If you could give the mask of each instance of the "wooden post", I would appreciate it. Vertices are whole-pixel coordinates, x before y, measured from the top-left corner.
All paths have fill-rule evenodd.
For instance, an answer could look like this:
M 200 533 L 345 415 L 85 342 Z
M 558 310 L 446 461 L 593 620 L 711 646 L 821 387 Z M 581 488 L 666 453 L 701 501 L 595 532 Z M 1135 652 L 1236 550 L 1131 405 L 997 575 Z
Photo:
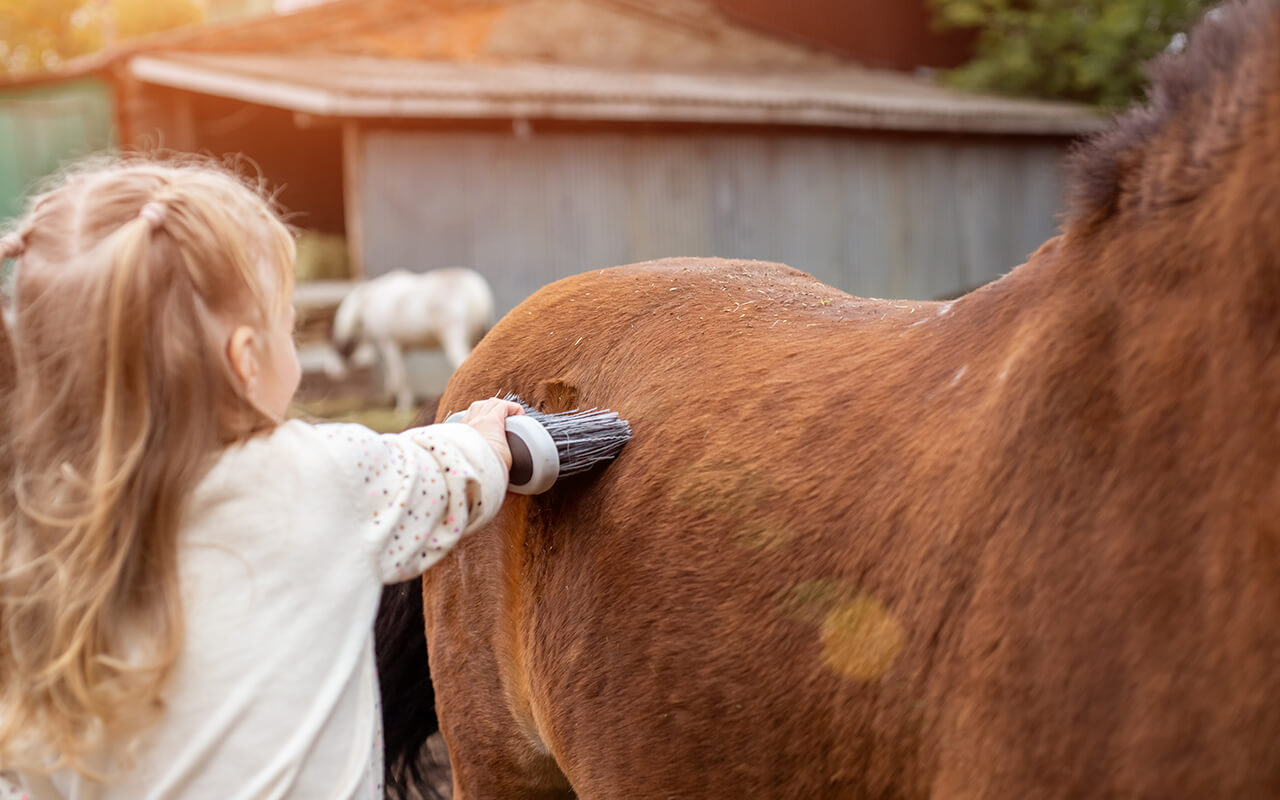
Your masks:
M 113 98 L 113 109 L 116 140 L 116 146 L 122 150 L 132 149 L 138 145 L 138 118 L 141 113 L 141 89 L 137 80 L 128 69 L 127 62 L 110 68 L 107 75 Z
M 343 190 L 344 214 L 350 276 L 351 280 L 363 280 L 366 275 L 364 260 L 363 221 L 364 210 L 362 202 L 363 194 L 364 167 L 363 144 L 358 123 L 353 120 L 346 120 L 342 129 Z
M 172 141 L 166 144 L 168 148 L 184 152 L 194 152 L 198 151 L 193 97 L 190 92 L 178 90 L 169 108 L 169 131 Z

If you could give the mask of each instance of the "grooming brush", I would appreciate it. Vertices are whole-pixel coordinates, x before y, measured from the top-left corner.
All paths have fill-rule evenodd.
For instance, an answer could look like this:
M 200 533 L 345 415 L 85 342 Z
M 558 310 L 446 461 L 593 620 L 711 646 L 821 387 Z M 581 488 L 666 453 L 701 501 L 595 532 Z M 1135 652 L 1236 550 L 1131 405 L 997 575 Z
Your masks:
M 514 493 L 530 495 L 545 492 L 560 478 L 586 472 L 616 457 L 631 435 L 629 423 L 614 412 L 602 409 L 577 410 L 550 414 L 537 411 L 525 404 L 516 395 L 508 394 L 503 399 L 520 403 L 526 414 L 506 417 L 506 435 L 512 458 L 508 490 Z M 457 412 L 447 417 L 443 422 L 461 422 L 464 412 Z

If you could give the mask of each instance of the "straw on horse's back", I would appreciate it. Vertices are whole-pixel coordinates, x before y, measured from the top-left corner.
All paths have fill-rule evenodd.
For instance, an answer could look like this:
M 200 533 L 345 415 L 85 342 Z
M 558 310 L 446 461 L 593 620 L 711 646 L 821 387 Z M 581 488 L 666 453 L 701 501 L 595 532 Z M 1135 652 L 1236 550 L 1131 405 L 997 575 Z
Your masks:
M 858 300 L 778 265 L 680 259 L 589 273 L 549 286 L 503 319 L 453 379 L 442 408 L 504 389 L 550 409 L 609 406 L 631 421 L 634 439 L 610 468 L 537 499 L 510 498 L 493 524 L 464 542 L 425 579 L 425 615 L 442 725 L 451 748 L 459 797 L 882 797 L 1269 796 L 1280 790 L 1280 514 L 1280 228 L 1268 219 L 1280 199 L 1280 140 L 1266 132 L 1280 116 L 1280 11 L 1262 1 L 1232 8 L 1193 36 L 1185 58 L 1161 71 L 1152 109 L 1121 119 L 1116 130 L 1078 157 L 1075 203 L 1064 232 L 1006 277 L 951 304 Z

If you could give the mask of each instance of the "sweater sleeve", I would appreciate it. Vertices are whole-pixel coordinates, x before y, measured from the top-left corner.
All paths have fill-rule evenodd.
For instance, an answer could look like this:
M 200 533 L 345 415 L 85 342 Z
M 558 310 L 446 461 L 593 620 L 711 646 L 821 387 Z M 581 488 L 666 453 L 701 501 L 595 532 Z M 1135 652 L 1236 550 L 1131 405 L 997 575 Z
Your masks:
M 364 545 L 382 583 L 394 583 L 417 576 L 445 555 L 461 537 L 485 523 L 495 515 L 506 493 L 508 475 L 497 455 L 475 430 L 464 424 L 436 424 L 396 434 L 377 434 L 360 425 L 327 424 L 315 428 L 327 442 L 341 474 Z

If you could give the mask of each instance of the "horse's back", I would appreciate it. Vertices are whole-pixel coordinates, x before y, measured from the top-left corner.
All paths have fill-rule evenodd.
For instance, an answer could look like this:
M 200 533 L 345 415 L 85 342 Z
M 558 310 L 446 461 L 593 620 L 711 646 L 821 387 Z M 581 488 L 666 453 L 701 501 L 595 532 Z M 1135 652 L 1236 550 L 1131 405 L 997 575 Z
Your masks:
M 829 356 L 830 349 L 919 312 L 921 320 L 938 304 L 879 301 L 852 297 L 787 266 L 763 262 L 710 259 L 667 259 L 575 275 L 546 286 L 504 317 L 477 352 L 462 381 L 561 387 L 558 401 L 544 388 L 536 388 L 529 400 L 544 405 L 572 404 L 581 392 L 586 402 L 617 405 L 642 418 L 641 407 L 659 404 L 678 418 L 701 413 L 697 398 L 750 402 L 762 378 L 782 392 L 798 389 L 796 375 L 826 372 L 837 378 L 842 370 Z

